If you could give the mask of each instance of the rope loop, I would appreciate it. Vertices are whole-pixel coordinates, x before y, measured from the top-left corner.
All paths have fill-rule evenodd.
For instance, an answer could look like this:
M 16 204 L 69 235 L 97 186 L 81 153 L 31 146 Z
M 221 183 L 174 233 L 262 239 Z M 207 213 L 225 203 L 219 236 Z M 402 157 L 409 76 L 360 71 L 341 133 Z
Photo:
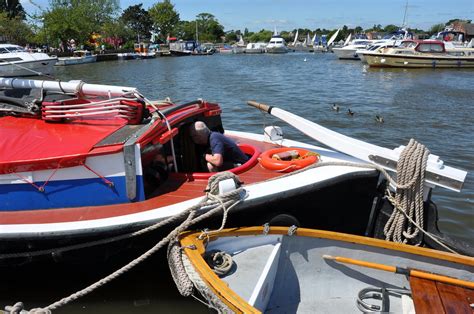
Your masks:
M 205 258 L 207 262 L 213 271 L 215 273 L 220 277 L 221 277 L 229 273 L 233 265 L 233 261 L 231 255 L 223 251 L 212 251 L 208 253 L 208 254 Z
M 263 235 L 268 235 L 268 234 L 270 231 L 270 225 L 269 223 L 265 223 L 263 226 Z
M 295 235 L 298 228 L 297 226 L 293 225 L 289 227 L 288 230 L 288 236 L 292 236 Z

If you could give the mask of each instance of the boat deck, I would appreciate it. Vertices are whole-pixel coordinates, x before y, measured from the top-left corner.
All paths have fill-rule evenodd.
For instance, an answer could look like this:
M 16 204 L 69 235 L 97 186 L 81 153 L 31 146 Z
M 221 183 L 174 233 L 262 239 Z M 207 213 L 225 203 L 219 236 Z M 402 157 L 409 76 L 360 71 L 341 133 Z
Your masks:
M 0 221 L 4 224 L 24 224 L 55 223 L 73 221 L 83 221 L 104 218 L 114 217 L 147 211 L 152 209 L 156 209 L 200 197 L 204 197 L 208 179 L 194 180 L 189 180 L 187 174 L 170 174 L 169 178 L 152 193 L 150 195 L 148 199 L 142 202 L 109 205 L 101 206 L 100 209 L 95 206 L 87 206 L 70 208 L 21 211 L 0 212 Z M 258 163 L 244 173 L 238 174 L 239 178 L 246 184 L 250 184 L 274 178 L 284 174 L 262 168 Z M 278 147 L 277 145 L 246 139 L 244 140 L 233 138 L 238 142 L 252 145 L 263 151 L 273 148 Z
M 411 276 L 410 279 L 410 283 L 413 299 L 417 313 L 430 313 L 434 314 L 441 313 L 463 313 L 470 314 L 474 313 L 474 308 L 472 308 L 470 304 L 474 304 L 474 290 L 425 279 L 415 277 Z
M 197 197 L 203 196 L 208 182 L 208 180 L 189 180 L 187 174 L 171 174 L 165 183 L 153 192 L 152 198 L 156 200 L 158 206 L 165 206 Z M 267 180 L 283 175 L 284 173 L 267 170 L 258 163 L 247 171 L 237 175 L 244 184 L 250 184 Z M 232 138 L 240 144 L 249 144 L 255 146 L 262 152 L 279 146 L 269 143 L 265 143 L 248 139 L 244 141 L 237 138 Z

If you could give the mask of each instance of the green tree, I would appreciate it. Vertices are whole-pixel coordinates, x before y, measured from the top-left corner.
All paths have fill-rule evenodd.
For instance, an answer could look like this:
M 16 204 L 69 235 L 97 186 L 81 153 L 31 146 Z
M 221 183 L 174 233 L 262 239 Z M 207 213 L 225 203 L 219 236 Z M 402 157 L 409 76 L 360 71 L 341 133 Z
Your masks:
M 269 30 L 265 30 L 263 29 L 258 32 L 251 35 L 249 39 L 249 41 L 254 42 L 268 42 L 272 36 L 273 32 Z
M 135 38 L 135 33 L 129 28 L 125 25 L 121 19 L 116 20 L 112 20 L 103 24 L 101 33 L 103 38 L 110 38 L 115 39 L 113 42 L 114 49 L 118 49 L 119 42 L 133 41 Z
M 134 32 L 135 35 L 141 38 L 147 38 L 149 37 L 153 27 L 153 22 L 148 12 L 142 8 L 142 4 L 130 6 L 124 10 L 120 18 L 127 27 Z
M 231 42 L 235 42 L 239 40 L 238 34 L 233 30 L 232 30 L 225 33 L 225 42 L 229 43 Z
M 201 13 L 196 16 L 197 26 L 198 24 L 199 37 L 201 41 L 214 41 L 212 42 L 220 41 L 221 37 L 225 36 L 224 28 L 212 14 L 206 13 Z
M 196 34 L 196 25 L 195 21 L 189 22 L 191 21 L 180 21 L 178 25 L 174 30 L 174 34 L 179 38 L 186 40 L 190 40 L 195 38 Z
M 0 12 L 4 12 L 6 13 L 8 18 L 15 18 L 17 17 L 23 20 L 25 19 L 25 13 L 24 9 L 19 0 L 6 0 L 4 1 L 0 1 Z
M 444 25 L 449 26 L 455 22 L 458 22 L 471 23 L 472 20 L 467 20 L 461 19 L 455 18 L 457 19 L 452 19 L 445 23 L 447 24 Z
M 432 26 L 428 32 L 431 35 L 435 34 L 444 30 L 445 28 L 445 24 L 441 23 L 437 24 L 436 24 Z
M 170 35 L 175 28 L 179 23 L 180 19 L 178 14 L 170 0 L 164 0 L 163 2 L 159 2 L 155 4 L 149 9 L 149 13 L 154 24 L 155 29 L 159 31 L 160 35 L 163 39 Z
M 399 30 L 400 28 L 398 26 L 391 24 L 388 25 L 384 27 L 384 32 L 389 33 L 395 32 Z
M 20 45 L 25 45 L 28 43 L 33 41 L 34 34 L 31 27 L 27 24 L 25 22 L 21 16 L 11 18 L 7 12 L 0 12 L 0 34 L 8 41 Z
M 101 31 L 103 25 L 108 22 L 112 21 L 116 15 L 119 9 L 118 0 L 51 0 L 49 10 L 43 13 L 42 17 L 44 26 L 40 35 L 46 42 L 50 42 L 52 38 L 57 42 L 51 42 L 54 44 L 60 44 L 56 41 L 65 41 L 69 39 L 75 39 L 78 45 L 87 43 L 92 33 Z

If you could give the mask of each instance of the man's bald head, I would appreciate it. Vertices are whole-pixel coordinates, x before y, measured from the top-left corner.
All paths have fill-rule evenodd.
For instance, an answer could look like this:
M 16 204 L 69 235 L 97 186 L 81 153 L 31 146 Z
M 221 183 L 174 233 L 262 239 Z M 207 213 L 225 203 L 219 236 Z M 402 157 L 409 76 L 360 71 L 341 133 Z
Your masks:
M 197 121 L 191 125 L 190 128 L 190 133 L 191 137 L 196 144 L 207 144 L 209 135 L 211 132 L 210 130 L 204 122 L 200 121 Z

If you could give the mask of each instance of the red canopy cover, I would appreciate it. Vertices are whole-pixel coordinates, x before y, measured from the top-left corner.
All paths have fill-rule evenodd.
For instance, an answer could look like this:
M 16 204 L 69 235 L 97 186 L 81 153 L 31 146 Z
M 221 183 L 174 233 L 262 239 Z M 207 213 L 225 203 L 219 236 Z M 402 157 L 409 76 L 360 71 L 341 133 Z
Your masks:
M 71 166 L 83 163 L 87 155 L 97 143 L 127 123 L 124 119 L 88 120 L 80 120 L 64 123 L 49 123 L 40 119 L 18 118 L 8 116 L 0 118 L 0 173 L 6 173 Z M 103 149 L 100 153 L 108 153 Z

